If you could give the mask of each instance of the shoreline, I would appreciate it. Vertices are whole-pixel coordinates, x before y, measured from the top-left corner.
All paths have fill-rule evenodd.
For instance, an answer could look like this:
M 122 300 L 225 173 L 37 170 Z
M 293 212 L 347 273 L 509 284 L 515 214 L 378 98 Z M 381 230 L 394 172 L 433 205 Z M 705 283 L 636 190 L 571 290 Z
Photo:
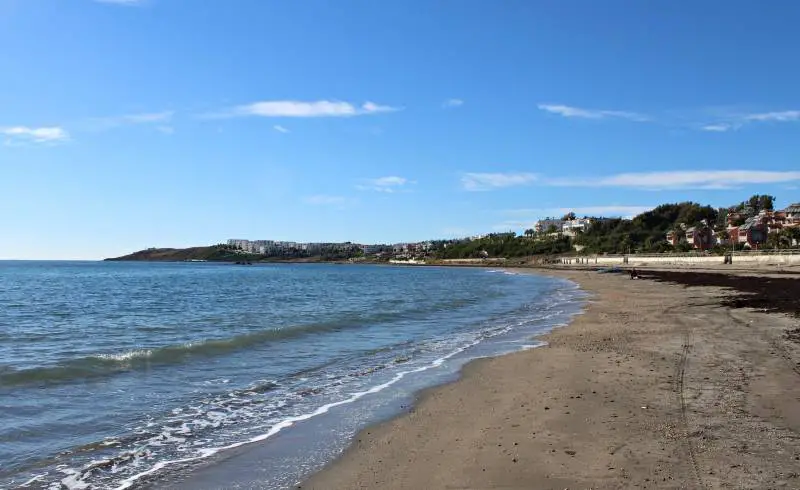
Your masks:
M 410 411 L 360 431 L 344 454 L 297 486 L 304 489 L 404 488 L 614 488 L 640 486 L 646 488 L 758 487 L 767 484 L 800 485 L 800 403 L 790 395 L 800 387 L 800 368 L 790 369 L 800 358 L 800 347 L 781 336 L 796 322 L 784 315 L 758 313 L 719 305 L 730 294 L 717 287 L 685 288 L 675 284 L 648 280 L 634 281 L 617 274 L 598 274 L 592 271 L 524 268 L 514 271 L 575 280 L 589 294 L 586 309 L 569 324 L 537 338 L 547 345 L 497 357 L 475 360 L 463 367 L 457 381 L 420 391 Z M 759 368 L 759 381 L 769 380 L 770 387 L 742 384 L 749 368 Z M 742 420 L 759 429 L 741 433 Z M 759 325 L 759 343 L 753 344 L 753 324 Z M 723 353 L 712 348 L 724 343 Z
M 389 394 L 366 403 L 376 406 L 369 408 L 354 405 L 350 410 L 359 412 L 362 422 L 351 428 L 345 428 L 351 419 L 337 421 L 339 406 L 351 404 L 350 399 L 330 404 L 332 415 L 325 415 L 329 410 L 323 407 L 297 419 L 304 421 L 290 432 L 274 431 L 274 438 L 267 436 L 270 440 L 284 439 L 283 444 L 247 444 L 211 455 L 206 461 L 191 469 L 180 470 L 172 475 L 166 473 L 143 480 L 136 488 L 225 488 L 229 486 L 240 488 L 272 488 L 273 480 L 262 474 L 300 457 L 298 450 L 304 443 L 292 441 L 315 440 L 316 450 L 312 454 L 318 460 L 310 465 L 303 464 L 307 471 L 294 474 L 293 469 L 287 472 L 288 478 L 280 477 L 280 488 L 290 488 L 300 480 L 309 476 L 332 460 L 352 442 L 360 429 L 407 413 L 430 388 L 441 386 L 459 378 L 465 365 L 472 364 L 477 356 L 496 356 L 529 348 L 539 343 L 530 339 L 568 322 L 581 311 L 586 298 L 575 282 L 553 277 L 545 283 L 549 293 L 538 296 L 536 288 L 518 287 L 519 304 L 531 302 L 531 293 L 542 305 L 531 310 L 537 312 L 529 323 L 519 324 L 514 328 L 508 327 L 490 336 L 461 347 L 423 366 L 399 373 L 388 383 L 373 386 L 354 397 L 352 401 L 364 394 L 381 392 L 384 387 L 406 377 L 409 381 L 398 382 L 399 390 L 393 388 Z M 539 284 L 543 276 L 516 273 L 518 284 Z M 329 439 L 328 432 L 340 434 L 331 451 L 325 450 L 321 441 Z M 429 381 L 420 381 L 415 374 L 430 369 Z M 521 317 L 530 320 L 530 315 L 523 312 Z M 332 421 L 337 430 L 329 431 Z M 502 269 L 485 271 L 503 273 Z M 343 431 L 347 432 L 347 437 L 342 437 Z M 323 416 L 316 419 L 317 412 Z M 288 420 L 287 427 L 294 421 Z

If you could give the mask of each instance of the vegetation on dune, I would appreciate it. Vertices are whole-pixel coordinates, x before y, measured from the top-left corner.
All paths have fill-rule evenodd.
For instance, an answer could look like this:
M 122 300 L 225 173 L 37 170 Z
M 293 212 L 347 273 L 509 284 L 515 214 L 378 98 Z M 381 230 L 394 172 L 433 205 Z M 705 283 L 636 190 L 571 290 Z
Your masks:
M 594 220 L 590 228 L 576 237 L 575 243 L 584 247 L 585 251 L 592 253 L 667 252 L 675 249 L 664 240 L 668 232 L 682 230 L 681 225 L 698 226 L 705 222 L 712 224 L 717 220 L 718 210 L 692 202 L 685 202 L 676 204 L 665 204 L 637 216 L 630 220 L 624 219 Z
M 497 233 L 473 240 L 466 240 L 453 243 L 446 243 L 436 249 L 435 257 L 441 259 L 454 259 L 492 257 L 518 257 L 534 255 L 557 254 L 569 252 L 572 248 L 569 238 L 564 236 L 546 236 L 536 240 L 530 235 L 519 236 L 513 233 Z
M 363 255 L 360 250 L 353 249 L 349 250 L 329 249 L 323 249 L 314 255 L 299 249 L 289 249 L 263 254 L 248 253 L 235 246 L 226 244 L 218 244 L 213 246 L 199 247 L 192 247 L 183 249 L 169 248 L 150 248 L 127 255 L 105 260 L 116 261 L 187 261 L 196 260 L 214 262 L 244 262 L 267 261 L 289 261 L 302 262 L 325 261 L 340 261 Z
M 128 255 L 106 260 L 119 260 L 134 261 L 138 260 L 147 261 L 177 261 L 196 260 L 219 261 L 230 261 L 253 260 L 260 256 L 244 253 L 233 248 L 227 245 L 219 244 L 217 245 L 202 247 L 193 247 L 181 249 L 171 248 L 151 248 L 139 251 Z

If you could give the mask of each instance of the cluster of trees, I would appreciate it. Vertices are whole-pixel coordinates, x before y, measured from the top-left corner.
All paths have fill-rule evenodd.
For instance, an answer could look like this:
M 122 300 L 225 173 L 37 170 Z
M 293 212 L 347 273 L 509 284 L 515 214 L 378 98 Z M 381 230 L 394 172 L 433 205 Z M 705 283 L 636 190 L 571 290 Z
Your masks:
M 517 257 L 521 256 L 565 253 L 573 250 L 573 245 L 578 245 L 585 253 L 626 253 L 645 252 L 656 253 L 691 250 L 693 246 L 685 241 L 685 229 L 689 227 L 709 227 L 719 236 L 727 238 L 728 215 L 734 213 L 736 217 L 732 224 L 741 225 L 749 218 L 763 211 L 774 211 L 775 196 L 759 194 L 729 208 L 717 208 L 692 202 L 665 204 L 630 219 L 613 219 L 591 218 L 592 224 L 585 232 L 580 232 L 572 239 L 561 235 L 559 230 L 553 226 L 539 233 L 532 229 L 525 230 L 521 237 L 513 233 L 495 233 L 479 239 L 437 245 L 435 254 L 437 258 Z M 769 248 L 786 248 L 800 242 L 800 228 L 786 228 L 779 233 L 770 234 L 765 246 Z M 670 231 L 682 238 L 675 246 L 668 243 L 665 238 Z M 572 220 L 576 219 L 575 213 L 567 213 L 562 220 Z
M 680 225 L 697 226 L 706 223 L 715 223 L 718 216 L 718 210 L 692 202 L 685 202 L 676 204 L 665 204 L 635 217 L 631 220 L 623 219 L 594 220 L 590 228 L 585 233 L 579 233 L 575 240 L 576 244 L 582 246 L 588 253 L 601 253 L 660 252 L 672 251 L 673 247 L 665 241 L 666 234 L 672 231 L 677 232 L 683 231 Z
M 720 208 L 718 218 L 715 224 L 715 230 L 719 231 L 724 229 L 727 224 L 727 216 L 732 213 L 736 214 L 736 218 L 732 222 L 733 226 L 741 226 L 749 218 L 756 215 L 762 211 L 774 211 L 775 196 L 757 194 L 750 197 L 749 199 L 729 208 Z
M 770 234 L 767 239 L 766 248 L 773 249 L 778 249 L 791 248 L 795 243 L 800 244 L 800 227 L 783 228 L 779 233 Z
M 535 240 L 528 236 L 517 236 L 515 232 L 509 233 L 493 233 L 482 238 L 443 244 L 435 248 L 434 257 L 442 259 L 454 259 L 492 257 L 518 257 L 534 255 L 557 254 L 569 252 L 573 248 L 570 239 L 564 236 L 550 237 L 545 237 Z

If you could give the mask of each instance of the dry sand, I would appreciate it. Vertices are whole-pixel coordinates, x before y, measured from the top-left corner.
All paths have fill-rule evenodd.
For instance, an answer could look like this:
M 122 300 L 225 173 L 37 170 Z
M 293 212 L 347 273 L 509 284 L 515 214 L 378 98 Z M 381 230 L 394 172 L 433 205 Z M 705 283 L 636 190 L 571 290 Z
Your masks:
M 688 287 L 650 280 L 631 280 L 621 275 L 563 271 L 551 273 L 574 280 L 593 295 L 587 310 L 570 325 L 545 336 L 548 346 L 496 358 L 481 360 L 468 365 L 460 381 L 427 391 L 411 413 L 363 431 L 340 459 L 301 485 L 304 489 L 560 489 L 669 488 L 800 488 L 800 344 L 785 333 L 799 324 L 798 318 L 781 312 L 767 314 L 749 309 L 732 309 L 721 304 L 731 293 L 716 286 Z M 800 285 L 799 279 L 786 279 L 793 282 L 775 284 L 765 281 L 764 290 Z

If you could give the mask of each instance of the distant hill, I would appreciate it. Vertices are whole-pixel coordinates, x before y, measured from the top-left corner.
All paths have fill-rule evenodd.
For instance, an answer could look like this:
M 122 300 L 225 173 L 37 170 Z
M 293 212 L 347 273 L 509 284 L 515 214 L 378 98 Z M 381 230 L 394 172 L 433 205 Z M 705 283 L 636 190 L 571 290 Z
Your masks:
M 181 249 L 171 248 L 152 248 L 135 252 L 131 254 L 119 257 L 104 259 L 108 261 L 179 261 L 196 260 L 219 261 L 226 261 L 233 262 L 243 260 L 251 260 L 258 257 L 249 254 L 237 253 L 226 247 L 215 246 L 195 247 Z

